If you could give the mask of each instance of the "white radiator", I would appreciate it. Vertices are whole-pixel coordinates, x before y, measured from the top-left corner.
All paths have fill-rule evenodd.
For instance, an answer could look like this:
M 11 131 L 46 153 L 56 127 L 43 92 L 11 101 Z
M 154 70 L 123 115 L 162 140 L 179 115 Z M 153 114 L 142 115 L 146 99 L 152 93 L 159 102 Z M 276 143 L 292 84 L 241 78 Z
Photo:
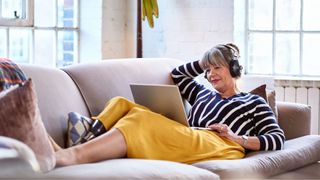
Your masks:
M 311 107 L 311 134 L 320 134 L 319 129 L 319 125 L 320 97 L 320 81 L 306 80 L 280 80 L 276 79 L 275 82 L 276 97 L 277 101 L 294 102 L 310 105 Z

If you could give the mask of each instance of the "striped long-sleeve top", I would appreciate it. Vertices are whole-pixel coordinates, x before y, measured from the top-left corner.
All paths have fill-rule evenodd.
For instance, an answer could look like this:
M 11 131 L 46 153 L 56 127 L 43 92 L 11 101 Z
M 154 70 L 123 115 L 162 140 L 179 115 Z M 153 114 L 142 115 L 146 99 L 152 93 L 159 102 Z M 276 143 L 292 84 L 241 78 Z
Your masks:
M 199 61 L 195 61 L 180 66 L 174 69 L 173 70 L 171 75 L 174 82 L 179 88 L 181 95 L 192 105 L 188 115 L 188 119 L 190 126 L 196 126 L 205 127 L 215 123 L 227 124 L 231 130 L 237 135 L 245 135 L 258 137 L 260 144 L 260 150 L 277 150 L 282 149 L 285 139 L 283 131 L 279 126 L 275 118 L 275 115 L 270 107 L 262 97 L 249 93 L 243 93 L 243 92 L 227 98 L 222 98 L 220 94 L 207 88 L 203 85 L 198 83 L 194 78 L 205 71 L 199 66 Z

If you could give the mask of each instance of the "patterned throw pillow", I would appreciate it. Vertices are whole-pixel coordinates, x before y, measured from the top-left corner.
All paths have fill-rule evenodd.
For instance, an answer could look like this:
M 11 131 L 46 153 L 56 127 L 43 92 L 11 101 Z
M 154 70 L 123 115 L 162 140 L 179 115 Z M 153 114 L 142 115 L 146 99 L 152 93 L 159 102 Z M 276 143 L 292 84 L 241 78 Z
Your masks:
M 55 166 L 55 160 L 54 151 L 52 146 L 48 138 L 47 132 L 41 118 L 40 113 L 37 102 L 37 98 L 32 81 L 30 78 L 27 82 L 20 86 L 17 85 L 5 90 L 0 93 L 0 136 L 4 136 L 19 140 L 24 143 L 28 146 L 35 152 L 36 158 L 39 163 L 41 171 L 46 172 L 54 168 Z
M 22 71 L 18 65 L 9 59 L 5 58 L 0 58 L 0 91 L 7 89 L 14 85 L 23 83 L 24 82 L 27 80 L 26 76 Z

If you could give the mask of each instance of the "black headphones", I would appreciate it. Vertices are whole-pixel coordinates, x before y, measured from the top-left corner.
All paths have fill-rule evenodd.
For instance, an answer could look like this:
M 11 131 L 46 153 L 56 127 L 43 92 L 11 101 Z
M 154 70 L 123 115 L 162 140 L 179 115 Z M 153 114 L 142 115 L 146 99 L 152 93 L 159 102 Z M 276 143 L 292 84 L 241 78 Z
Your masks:
M 239 56 L 237 52 L 237 50 L 234 50 L 236 49 L 232 47 L 232 46 L 224 44 L 225 45 L 221 45 L 223 46 L 230 50 L 232 55 L 232 58 L 229 64 L 229 70 L 232 77 L 236 77 L 237 78 L 241 76 L 241 74 L 243 67 L 240 65 L 238 60 Z M 205 73 L 204 77 L 207 79 L 207 74 L 209 70 L 206 70 Z M 209 54 L 207 54 L 207 59 L 209 59 Z M 224 58 L 226 59 L 225 56 Z

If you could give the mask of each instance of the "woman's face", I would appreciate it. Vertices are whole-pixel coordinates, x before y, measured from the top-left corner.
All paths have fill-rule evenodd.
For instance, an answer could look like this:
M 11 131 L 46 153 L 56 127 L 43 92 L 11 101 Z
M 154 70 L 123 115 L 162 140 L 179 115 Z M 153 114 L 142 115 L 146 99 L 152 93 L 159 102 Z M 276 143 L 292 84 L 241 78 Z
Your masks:
M 227 66 L 219 65 L 211 65 L 210 63 L 209 68 L 207 74 L 207 78 L 214 88 L 221 93 L 224 93 L 228 91 L 234 91 L 235 87 L 235 80 L 231 75 L 228 67 Z

